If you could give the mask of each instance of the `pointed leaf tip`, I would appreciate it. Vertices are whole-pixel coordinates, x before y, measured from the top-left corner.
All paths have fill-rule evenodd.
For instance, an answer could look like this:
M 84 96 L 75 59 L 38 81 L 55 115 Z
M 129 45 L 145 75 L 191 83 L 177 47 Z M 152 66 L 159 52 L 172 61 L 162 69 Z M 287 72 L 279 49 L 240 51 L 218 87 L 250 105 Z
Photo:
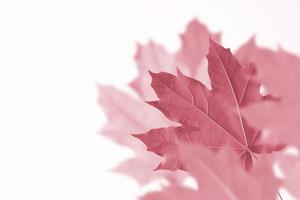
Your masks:
M 146 101 L 144 102 L 154 107 L 157 107 L 158 105 L 158 101 Z
M 176 70 L 177 75 L 183 75 L 180 69 L 177 67 Z
M 251 38 L 249 40 L 250 43 L 256 44 L 256 35 L 255 35 L 251 36 Z
M 129 134 L 132 136 L 142 141 L 144 140 L 146 136 L 144 135 L 146 134 Z
M 195 24 L 193 23 L 197 24 L 201 24 L 199 20 L 198 21 L 197 17 L 194 17 L 189 24 Z
M 209 42 L 210 46 L 220 46 L 218 43 L 213 40 L 211 36 L 209 36 Z

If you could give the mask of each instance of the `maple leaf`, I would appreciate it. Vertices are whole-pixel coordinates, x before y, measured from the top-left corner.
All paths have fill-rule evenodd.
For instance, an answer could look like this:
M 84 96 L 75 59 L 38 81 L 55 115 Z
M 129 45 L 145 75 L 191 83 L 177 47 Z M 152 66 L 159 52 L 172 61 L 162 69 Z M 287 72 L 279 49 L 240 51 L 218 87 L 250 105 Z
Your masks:
M 248 125 L 241 115 L 239 108 L 252 102 L 257 102 L 261 101 L 262 97 L 259 92 L 260 85 L 252 80 L 253 70 L 249 67 L 242 67 L 231 53 L 229 49 L 225 49 L 210 39 L 209 55 L 207 55 L 208 63 L 208 70 L 211 81 L 212 90 L 207 89 L 207 87 L 199 81 L 195 80 L 184 75 L 178 70 L 177 77 L 171 74 L 163 72 L 159 73 L 150 73 L 152 77 L 152 86 L 160 101 L 147 102 L 158 109 L 168 118 L 173 121 L 180 123 L 182 125 L 178 127 L 173 126 L 166 128 L 152 129 L 146 133 L 133 135 L 146 144 L 148 150 L 157 154 L 165 158 L 165 162 L 160 163 L 158 169 L 165 169 L 174 170 L 182 168 L 182 165 L 178 159 L 178 144 L 182 142 L 187 143 L 196 143 L 205 145 L 207 148 L 215 150 L 222 149 L 233 149 L 240 154 L 240 157 L 246 170 L 252 168 L 253 162 L 256 154 L 268 153 L 279 149 L 279 147 L 267 146 L 260 143 L 260 131 L 253 128 Z
M 156 97 L 153 91 L 150 86 L 151 79 L 148 74 L 148 69 L 154 72 L 158 72 L 162 71 L 172 73 L 176 73 L 176 66 L 180 69 L 186 74 L 190 76 L 195 78 L 199 78 L 206 82 L 208 82 L 205 71 L 207 65 L 205 62 L 205 57 L 208 52 L 209 45 L 208 40 L 210 36 L 216 41 L 220 41 L 221 33 L 211 34 L 206 26 L 198 21 L 199 20 L 193 19 L 187 26 L 186 30 L 181 36 L 181 47 L 177 52 L 173 53 L 168 52 L 164 47 L 151 41 L 145 46 L 138 44 L 137 47 L 137 51 L 135 57 L 138 69 L 138 77 L 129 85 L 144 99 L 152 99 Z
M 267 143 L 276 143 L 279 141 L 288 144 L 300 146 L 300 137 L 298 132 L 299 128 L 300 108 L 300 96 L 296 91 L 300 91 L 300 59 L 299 57 L 281 49 L 274 51 L 266 48 L 258 47 L 255 43 L 254 37 L 250 41 L 240 48 L 236 54 L 239 60 L 243 63 L 255 63 L 257 74 L 255 78 L 261 82 L 266 88 L 269 93 L 279 99 L 275 101 L 271 99 L 265 101 L 257 102 L 248 106 L 242 110 L 244 115 L 251 124 L 256 127 L 265 130 L 269 134 L 265 136 Z

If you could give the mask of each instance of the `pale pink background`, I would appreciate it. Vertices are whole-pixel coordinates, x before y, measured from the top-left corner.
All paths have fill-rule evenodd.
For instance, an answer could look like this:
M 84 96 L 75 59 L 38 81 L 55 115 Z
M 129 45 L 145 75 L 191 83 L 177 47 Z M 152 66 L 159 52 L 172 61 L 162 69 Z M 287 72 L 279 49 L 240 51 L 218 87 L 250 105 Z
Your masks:
M 181 0 L 94 0 L 54 0 L 50 1 L 30 0 L 2 0 L 0 4 L 0 199 L 11 200 L 84 200 L 115 199 L 134 200 L 136 195 L 141 192 L 137 184 L 127 178 L 106 172 L 122 159 L 133 155 L 129 151 L 115 145 L 96 134 L 106 118 L 96 103 L 97 95 L 95 83 L 103 83 L 121 86 L 129 82 L 136 74 L 133 58 L 136 41 L 144 43 L 151 39 L 163 44 L 170 50 L 175 50 L 179 44 L 178 34 L 183 31 L 188 21 L 196 17 L 213 31 L 223 31 L 223 45 L 235 49 L 255 33 L 258 43 L 275 48 L 278 44 L 300 55 L 300 40 L 299 13 L 300 1 L 296 0 L 253 0 L 249 1 L 231 0 Z M 148 189 L 156 186 L 151 184 Z

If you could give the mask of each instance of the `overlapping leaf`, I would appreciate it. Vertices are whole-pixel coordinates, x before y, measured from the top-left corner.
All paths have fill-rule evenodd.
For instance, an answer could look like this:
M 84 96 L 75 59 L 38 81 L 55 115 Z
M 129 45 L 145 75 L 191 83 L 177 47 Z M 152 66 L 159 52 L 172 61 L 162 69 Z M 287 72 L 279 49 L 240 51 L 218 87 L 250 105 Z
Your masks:
M 116 171 L 121 172 L 133 178 L 141 184 L 144 184 L 157 177 L 165 177 L 168 179 L 174 179 L 182 177 L 179 173 L 175 174 L 160 171 L 152 172 L 161 159 L 157 156 L 146 153 L 143 145 L 128 134 L 135 131 L 145 131 L 154 126 L 158 127 L 163 125 L 172 124 L 163 117 L 160 113 L 141 101 L 125 93 L 110 86 L 98 86 L 100 94 L 99 101 L 104 108 L 109 120 L 105 126 L 102 129 L 101 133 L 117 143 L 126 147 L 128 147 L 135 153 L 135 157 L 124 161 L 115 168 Z M 135 110 L 134 114 L 131 113 Z
M 278 190 L 281 184 L 281 180 L 274 175 L 273 170 L 273 163 L 277 155 L 272 155 L 264 156 L 253 171 L 246 173 L 239 165 L 239 161 L 232 150 L 226 151 L 219 151 L 218 153 L 214 153 L 203 147 L 195 145 L 185 145 L 179 144 L 179 152 L 181 161 L 184 165 L 185 170 L 189 172 L 197 180 L 198 186 L 198 190 L 194 190 L 182 185 L 171 185 L 163 190 L 162 191 L 149 193 L 140 199 L 145 200 L 177 200 L 189 199 L 226 200 L 275 200 L 278 196 Z
M 300 67 L 300 58 L 297 56 L 280 49 L 276 51 L 256 46 L 254 39 L 252 39 L 237 52 L 237 56 L 242 63 L 255 63 L 256 67 L 257 75 L 256 79 L 260 81 L 266 87 L 267 91 L 277 99 L 276 101 L 272 100 L 268 100 L 254 104 L 244 109 L 243 112 L 251 124 L 258 128 L 266 130 L 269 134 L 266 136 L 268 143 L 275 143 L 279 141 L 289 144 L 300 146 L 299 122 L 300 116 Z

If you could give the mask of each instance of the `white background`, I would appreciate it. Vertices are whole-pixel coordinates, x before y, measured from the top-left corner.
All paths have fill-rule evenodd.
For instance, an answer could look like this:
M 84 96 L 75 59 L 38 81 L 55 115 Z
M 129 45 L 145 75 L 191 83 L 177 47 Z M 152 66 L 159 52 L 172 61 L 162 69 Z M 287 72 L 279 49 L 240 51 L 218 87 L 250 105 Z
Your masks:
M 106 118 L 96 103 L 97 97 L 96 83 L 114 84 L 118 86 L 127 84 L 136 74 L 133 58 L 136 42 L 146 43 L 150 39 L 163 44 L 173 52 L 179 45 L 178 34 L 183 31 L 188 21 L 195 17 L 206 24 L 212 31 L 223 31 L 223 45 L 235 49 L 255 33 L 259 43 L 271 47 L 279 45 L 300 55 L 300 33 L 299 18 L 300 0 L 251 0 L 247 1 L 233 0 L 220 1 L 212 0 L 117 0 L 80 0 L 35 0 L 0 0 L 0 199 L 7 200 L 98 200 L 102 199 L 111 200 L 119 199 L 133 200 L 140 190 L 134 181 L 107 171 L 131 153 L 99 136 L 98 132 Z

